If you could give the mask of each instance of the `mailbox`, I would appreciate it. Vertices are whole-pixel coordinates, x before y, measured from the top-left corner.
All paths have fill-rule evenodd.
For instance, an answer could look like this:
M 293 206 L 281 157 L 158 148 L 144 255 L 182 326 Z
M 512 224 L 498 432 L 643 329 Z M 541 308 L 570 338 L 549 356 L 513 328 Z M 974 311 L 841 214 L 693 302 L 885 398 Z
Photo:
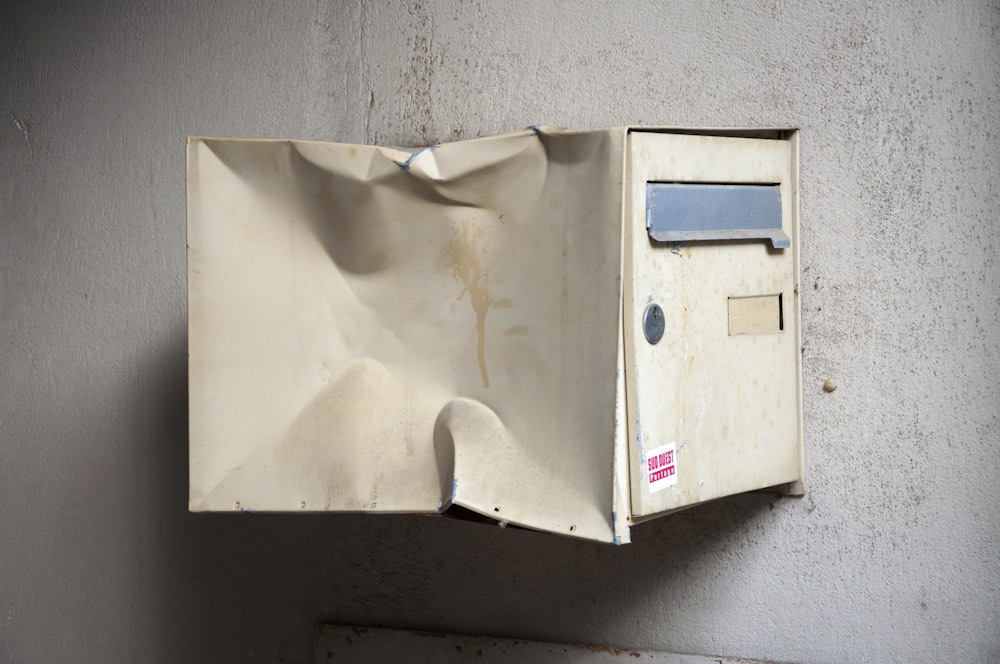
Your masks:
M 534 127 L 521 132 L 412 150 L 318 142 L 192 138 L 188 144 L 188 257 L 190 426 L 190 509 L 197 511 L 444 513 L 455 505 L 507 524 L 595 540 L 628 543 L 631 524 L 716 498 L 761 489 L 801 494 L 803 476 L 798 266 L 798 143 L 795 129 L 707 130 L 631 127 L 580 131 Z

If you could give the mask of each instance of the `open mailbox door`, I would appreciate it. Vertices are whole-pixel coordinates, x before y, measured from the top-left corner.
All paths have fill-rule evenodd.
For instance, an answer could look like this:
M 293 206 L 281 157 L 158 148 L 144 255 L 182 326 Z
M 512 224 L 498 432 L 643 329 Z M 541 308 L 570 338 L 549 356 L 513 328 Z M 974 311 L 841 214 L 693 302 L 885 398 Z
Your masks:
M 793 130 L 683 130 L 628 128 L 585 131 L 535 129 L 415 151 L 330 143 L 192 138 L 188 144 L 188 249 L 190 426 L 190 508 L 195 511 L 324 511 L 440 513 L 455 504 L 505 523 L 589 539 L 627 543 L 630 523 L 725 495 L 770 487 L 801 492 L 802 467 L 797 238 L 797 133 Z

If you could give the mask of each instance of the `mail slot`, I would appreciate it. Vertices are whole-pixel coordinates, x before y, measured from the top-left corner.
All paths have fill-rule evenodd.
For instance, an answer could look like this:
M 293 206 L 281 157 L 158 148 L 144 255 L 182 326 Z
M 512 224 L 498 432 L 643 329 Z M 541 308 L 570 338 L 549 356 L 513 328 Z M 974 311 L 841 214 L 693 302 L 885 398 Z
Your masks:
M 702 184 L 649 182 L 647 186 L 647 230 L 651 238 L 665 242 L 679 242 L 713 240 L 767 239 L 774 248 L 788 248 L 791 242 L 782 228 L 780 184 Z
M 411 150 L 306 141 L 191 138 L 188 143 L 188 275 L 191 511 L 452 513 L 461 508 L 512 526 L 607 542 L 628 543 L 635 523 L 717 498 L 754 490 L 802 493 L 801 383 L 798 278 L 798 133 L 790 129 L 712 130 L 630 127 L 583 131 L 533 127 L 520 132 Z

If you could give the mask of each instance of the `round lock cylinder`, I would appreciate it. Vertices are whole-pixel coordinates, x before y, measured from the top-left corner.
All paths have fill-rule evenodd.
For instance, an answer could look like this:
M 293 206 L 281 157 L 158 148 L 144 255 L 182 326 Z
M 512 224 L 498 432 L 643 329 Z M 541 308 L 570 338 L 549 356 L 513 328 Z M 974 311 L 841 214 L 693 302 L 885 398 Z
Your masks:
M 665 330 L 665 323 L 664 314 L 661 307 L 657 303 L 653 303 L 647 306 L 643 316 L 643 331 L 647 341 L 651 344 L 657 344 L 661 339 Z

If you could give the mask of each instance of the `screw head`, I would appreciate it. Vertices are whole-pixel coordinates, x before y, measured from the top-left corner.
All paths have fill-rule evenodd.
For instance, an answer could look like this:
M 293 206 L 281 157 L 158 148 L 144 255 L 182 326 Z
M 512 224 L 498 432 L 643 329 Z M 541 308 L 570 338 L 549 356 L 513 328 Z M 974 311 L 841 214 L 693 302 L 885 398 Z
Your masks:
M 657 344 L 661 339 L 665 330 L 665 320 L 663 312 L 660 306 L 656 303 L 652 303 L 647 306 L 643 316 L 643 331 L 647 341 L 651 344 Z

